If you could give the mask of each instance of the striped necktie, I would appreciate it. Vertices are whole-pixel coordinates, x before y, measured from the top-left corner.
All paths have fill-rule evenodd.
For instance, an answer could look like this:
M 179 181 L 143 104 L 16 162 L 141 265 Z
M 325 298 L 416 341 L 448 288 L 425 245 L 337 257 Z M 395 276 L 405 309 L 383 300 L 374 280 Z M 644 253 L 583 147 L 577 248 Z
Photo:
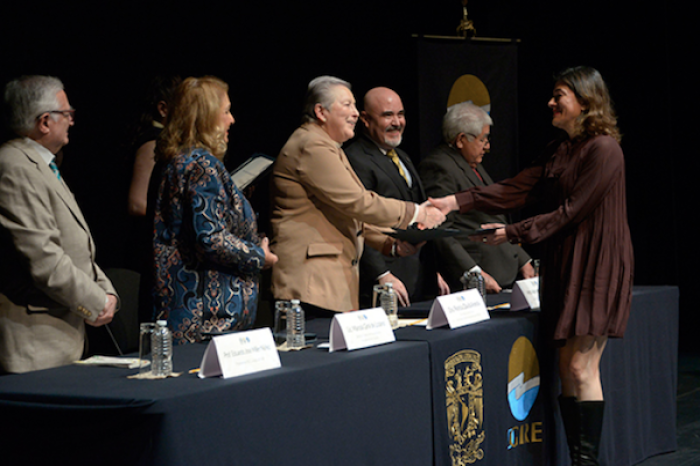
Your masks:
M 57 176 L 58 180 L 61 180 L 61 176 L 57 165 L 54 158 L 49 164 L 49 166 L 56 176 Z
M 397 167 L 401 176 L 402 176 L 408 184 L 408 180 L 401 164 L 399 160 L 399 158 L 395 150 L 391 149 L 386 154 L 392 161 Z

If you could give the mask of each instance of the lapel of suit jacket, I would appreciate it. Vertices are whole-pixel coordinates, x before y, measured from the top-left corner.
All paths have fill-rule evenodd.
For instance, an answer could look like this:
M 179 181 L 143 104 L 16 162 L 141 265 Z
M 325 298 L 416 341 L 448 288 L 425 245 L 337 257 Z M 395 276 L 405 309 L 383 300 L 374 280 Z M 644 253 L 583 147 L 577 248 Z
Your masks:
M 493 184 L 493 181 L 490 176 L 486 171 L 482 164 L 478 164 L 476 168 L 479 173 L 483 179 L 483 184 L 487 186 Z
M 366 188 L 353 169 L 345 153 L 339 145 L 334 141 L 330 137 L 321 127 L 314 123 L 307 123 L 301 126 L 315 136 L 312 138 L 318 138 L 327 140 L 332 142 L 335 147 L 334 152 L 344 168 L 355 182 L 364 190 Z M 356 248 L 358 252 L 357 258 L 360 258 L 364 245 L 364 237 L 360 234 L 364 228 L 364 223 L 353 217 L 348 217 L 349 222 L 353 223 L 355 232 L 354 237 Z M 327 174 L 322 175 L 327 176 Z
M 77 203 L 72 193 L 63 180 L 59 180 L 56 175 L 32 146 L 21 140 L 18 140 L 18 148 L 22 150 L 30 161 L 34 163 L 49 187 L 53 189 L 66 205 L 76 220 L 82 228 L 89 232 L 89 228 Z
M 363 135 L 361 139 L 365 152 L 371 161 L 388 176 L 402 194 L 402 199 L 411 199 L 411 192 L 404 178 L 402 177 L 393 161 L 385 154 L 384 154 L 376 144 Z M 405 161 L 397 149 L 397 153 L 406 167 L 407 165 Z M 412 179 L 417 179 L 413 172 L 411 172 Z
M 397 149 L 397 153 L 407 169 L 408 169 L 411 175 L 413 184 L 418 187 L 420 193 L 421 201 L 427 199 L 419 174 L 408 154 L 401 149 Z
M 471 167 L 464 158 L 459 151 L 450 146 L 446 146 L 446 151 L 455 162 L 457 166 L 461 169 L 465 177 L 471 182 L 472 186 L 485 186 L 484 182 L 479 178 Z M 480 165 L 477 165 L 477 170 L 479 169 Z M 480 170 L 480 175 L 482 172 Z

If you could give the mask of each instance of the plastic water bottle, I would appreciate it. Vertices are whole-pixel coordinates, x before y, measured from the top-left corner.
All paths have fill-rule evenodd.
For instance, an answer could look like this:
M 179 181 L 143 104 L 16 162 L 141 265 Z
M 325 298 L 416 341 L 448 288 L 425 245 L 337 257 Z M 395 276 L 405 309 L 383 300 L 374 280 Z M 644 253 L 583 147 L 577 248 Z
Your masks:
M 464 274 L 460 281 L 463 283 L 465 290 L 470 289 L 477 289 L 486 304 L 486 295 L 485 284 L 483 276 L 480 267 L 476 266 L 470 270 L 464 273 Z
M 385 312 L 393 330 L 399 327 L 398 319 L 398 299 L 392 283 L 390 281 L 384 285 L 384 291 L 380 295 L 380 306 Z
M 152 335 L 152 372 L 154 376 L 159 376 L 168 377 L 172 372 L 172 336 L 170 331 L 167 326 L 167 321 L 159 319 L 156 323 L 156 327 Z
M 300 301 L 295 299 L 291 301 L 291 306 L 287 311 L 287 340 L 286 338 L 288 348 L 302 348 L 306 345 L 305 338 L 305 317 L 304 312 L 300 305 Z

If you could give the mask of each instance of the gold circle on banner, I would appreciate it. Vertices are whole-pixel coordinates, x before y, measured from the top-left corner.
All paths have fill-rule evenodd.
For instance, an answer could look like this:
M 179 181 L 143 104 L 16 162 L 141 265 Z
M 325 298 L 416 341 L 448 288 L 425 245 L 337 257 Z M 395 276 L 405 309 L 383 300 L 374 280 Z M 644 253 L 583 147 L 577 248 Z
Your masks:
M 482 81 L 474 75 L 467 74 L 461 76 L 454 82 L 449 95 L 447 104 L 447 108 L 459 103 L 470 101 L 475 105 L 490 110 L 490 96 L 488 90 Z
M 540 375 L 540 370 L 539 363 L 536 352 L 531 342 L 526 337 L 522 336 L 515 341 L 512 348 L 509 360 L 509 369 L 508 380 L 512 381 L 522 373 L 524 377 L 524 381 L 528 381 Z

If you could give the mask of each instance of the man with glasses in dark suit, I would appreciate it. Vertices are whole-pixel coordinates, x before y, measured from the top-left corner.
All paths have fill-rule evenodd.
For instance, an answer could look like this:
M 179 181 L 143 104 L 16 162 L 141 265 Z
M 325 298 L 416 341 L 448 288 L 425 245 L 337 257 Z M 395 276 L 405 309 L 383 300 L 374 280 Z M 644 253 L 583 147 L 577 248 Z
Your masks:
M 443 143 L 434 149 L 418 166 L 428 196 L 438 198 L 476 186 L 488 185 L 494 183 L 481 163 L 490 148 L 490 129 L 493 121 L 486 111 L 470 102 L 463 102 L 450 107 L 445 114 L 442 125 Z M 465 235 L 439 239 L 436 243 L 444 278 L 451 287 L 460 287 L 460 277 L 477 265 L 482 271 L 487 292 L 498 293 L 504 288 L 511 286 L 518 277 L 531 278 L 535 276 L 531 258 L 520 246 L 508 243 L 497 246 L 492 246 L 472 241 Z M 452 212 L 442 226 L 472 232 L 485 224 L 504 224 L 508 221 L 504 215 L 493 215 L 474 210 L 464 214 Z

